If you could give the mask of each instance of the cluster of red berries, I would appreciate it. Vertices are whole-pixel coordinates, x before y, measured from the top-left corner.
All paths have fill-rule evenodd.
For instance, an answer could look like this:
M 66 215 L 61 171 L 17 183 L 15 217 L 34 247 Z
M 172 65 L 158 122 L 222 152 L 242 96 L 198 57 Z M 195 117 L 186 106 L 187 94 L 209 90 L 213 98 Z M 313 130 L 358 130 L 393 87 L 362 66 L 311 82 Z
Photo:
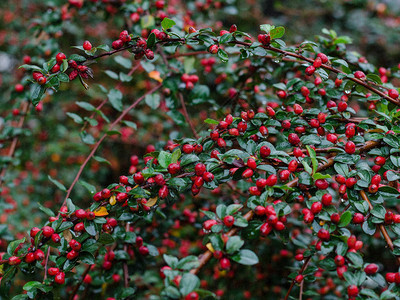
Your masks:
M 87 66 L 83 65 L 78 65 L 76 61 L 72 60 L 68 60 L 68 65 L 72 70 L 69 75 L 69 80 L 71 81 L 77 78 L 78 76 L 78 75 L 83 78 L 86 79 L 88 78 L 91 71 Z
M 197 75 L 191 75 L 184 73 L 181 77 L 181 81 L 184 83 L 187 90 L 192 90 L 194 88 L 194 84 L 196 84 L 198 82 L 199 78 Z
M 316 58 L 314 60 L 312 65 L 307 67 L 305 70 L 305 74 L 308 76 L 310 76 L 314 74 L 314 72 L 324 64 L 328 63 L 329 60 L 327 56 L 323 53 L 318 53 Z
M 270 205 L 264 206 L 259 205 L 255 207 L 254 211 L 257 216 L 264 216 L 266 217 L 266 221 L 262 224 L 260 228 L 260 232 L 262 236 L 266 236 L 270 234 L 273 230 L 281 231 L 285 229 L 285 224 L 287 220 L 286 216 L 277 216 L 274 206 Z M 283 201 L 277 200 L 273 202 L 275 205 Z
M 65 283 L 65 273 L 59 270 L 59 268 L 55 267 L 50 267 L 48 270 L 48 275 L 53 276 L 54 276 L 54 280 L 57 284 L 61 284 L 60 285 Z

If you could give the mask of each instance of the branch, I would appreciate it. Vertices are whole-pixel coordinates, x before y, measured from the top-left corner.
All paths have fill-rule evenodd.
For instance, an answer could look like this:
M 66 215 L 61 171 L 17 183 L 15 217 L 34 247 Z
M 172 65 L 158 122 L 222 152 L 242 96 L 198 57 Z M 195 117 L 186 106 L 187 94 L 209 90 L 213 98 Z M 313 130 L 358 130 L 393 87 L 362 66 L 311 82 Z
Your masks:
M 30 102 L 26 101 L 25 101 L 21 104 L 22 108 L 22 111 L 21 116 L 17 125 L 15 128 L 22 128 L 25 120 L 28 109 L 30 105 Z M 12 158 L 14 155 L 18 141 L 18 136 L 15 136 L 12 141 L 9 150 L 7 157 Z M 2 185 L 5 179 L 6 170 L 7 170 L 5 165 L 1 170 L 0 177 L 0 186 Z
M 192 131 L 192 132 L 196 139 L 199 139 L 199 135 L 198 135 L 194 126 L 188 114 L 185 103 L 182 93 L 178 92 L 177 95 L 179 99 L 182 106 L 183 112 L 183 114 Z
M 311 260 L 312 256 L 310 256 L 306 258 L 302 267 L 299 272 L 299 275 L 303 273 L 306 269 L 308 265 Z M 295 284 L 295 280 L 292 280 L 291 284 L 284 299 L 285 300 L 287 300 L 289 298 L 291 291 L 293 288 Z M 301 293 L 300 296 L 301 298 Z
M 206 263 L 210 260 L 213 255 L 211 251 L 209 250 L 208 250 L 201 255 L 200 254 L 199 262 L 199 266 L 196 268 L 191 270 L 190 273 L 195 274 L 197 274 Z M 359 152 L 361 153 L 369 150 L 373 148 L 378 146 L 381 142 L 373 141 L 367 141 L 364 146 L 358 148 Z M 333 157 L 329 159 L 324 163 L 317 168 L 317 172 L 323 171 L 324 170 L 330 167 L 334 164 L 334 157 Z M 254 215 L 254 211 L 248 211 L 244 216 L 244 217 L 248 222 L 252 219 Z M 296 178 L 286 184 L 286 186 L 291 187 L 293 187 L 297 185 L 299 179 L 297 178 Z M 238 230 L 238 228 L 234 228 L 229 231 L 228 230 L 227 236 L 233 236 Z
M 394 249 L 393 243 L 386 229 L 383 224 L 378 224 L 376 225 L 379 230 L 381 234 L 384 238 L 389 248 L 393 251 Z M 368 204 L 371 211 L 373 208 L 373 206 L 371 202 L 363 189 L 362 191 L 361 189 L 360 194 L 361 196 L 363 200 L 365 200 Z M 396 257 L 397 263 L 400 264 L 400 257 Z

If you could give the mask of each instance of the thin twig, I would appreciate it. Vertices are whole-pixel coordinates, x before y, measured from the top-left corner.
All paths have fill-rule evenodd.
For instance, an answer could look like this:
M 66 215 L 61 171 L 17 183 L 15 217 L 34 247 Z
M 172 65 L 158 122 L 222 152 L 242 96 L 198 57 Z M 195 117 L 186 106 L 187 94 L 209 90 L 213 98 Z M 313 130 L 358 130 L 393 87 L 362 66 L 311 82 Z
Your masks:
M 305 260 L 303 265 L 299 272 L 299 275 L 303 273 L 306 269 L 308 265 L 311 260 L 312 256 L 308 256 Z M 293 288 L 295 284 L 295 280 L 293 279 L 290 286 L 284 299 L 285 300 L 287 300 L 289 298 L 291 291 Z
M 124 287 L 127 288 L 129 287 L 129 274 L 127 262 L 128 261 L 124 260 L 123 265 L 124 283 Z M 127 222 L 125 228 L 127 233 L 128 231 L 129 233 L 130 226 L 129 222 Z M 125 253 L 127 252 L 128 248 L 128 244 L 126 243 L 125 243 L 123 248 Z
M 192 122 L 187 111 L 184 99 L 182 93 L 178 92 L 177 95 L 180 101 L 182 107 L 184 118 L 185 116 L 186 121 L 189 125 L 193 134 L 197 140 L 199 137 L 198 133 L 197 133 L 193 123 Z
M 21 105 L 22 107 L 21 116 L 16 127 L 14 128 L 22 128 L 25 120 L 28 109 L 30 105 L 30 102 L 26 101 L 24 101 Z M 7 157 L 12 158 L 14 155 L 18 141 L 18 136 L 15 136 L 12 141 L 9 150 Z M 1 169 L 0 178 L 0 186 L 2 185 L 5 179 L 6 170 L 7 170 L 6 166 L 5 166 Z

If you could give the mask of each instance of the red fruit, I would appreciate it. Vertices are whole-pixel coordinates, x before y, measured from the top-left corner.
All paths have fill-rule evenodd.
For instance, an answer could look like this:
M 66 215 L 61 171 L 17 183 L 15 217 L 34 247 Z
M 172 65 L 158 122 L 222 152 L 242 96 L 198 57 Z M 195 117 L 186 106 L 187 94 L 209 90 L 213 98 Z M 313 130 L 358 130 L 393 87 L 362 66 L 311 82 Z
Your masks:
M 199 296 L 197 292 L 193 292 L 189 293 L 187 296 L 186 294 L 185 300 L 198 300 L 199 298 Z
M 19 265 L 21 263 L 21 259 L 16 256 L 11 256 L 8 260 L 8 264 L 11 265 Z
M 147 256 L 149 253 L 149 249 L 145 246 L 141 246 L 140 248 L 139 246 L 139 250 L 138 248 L 140 254 L 144 256 Z
M 73 250 L 78 251 L 81 249 L 81 243 L 80 243 L 74 239 L 72 239 L 69 243 L 69 245 Z
M 385 164 L 386 160 L 384 157 L 380 156 L 379 156 L 377 157 L 376 157 L 374 161 L 376 162 L 374 163 L 381 166 Z
M 329 183 L 324 179 L 319 179 L 315 181 L 315 186 L 319 189 L 327 189 L 329 187 Z
M 309 76 L 313 75 L 315 71 L 315 67 L 313 66 L 309 66 L 305 69 L 305 73 L 308 77 Z
M 272 225 L 269 223 L 263 223 L 265 224 L 261 225 L 260 230 L 261 235 L 265 236 L 269 235 L 269 234 L 273 229 Z
M 291 173 L 289 170 L 282 170 L 279 174 L 279 178 L 282 182 L 286 182 L 289 178 Z
M 79 254 L 80 253 L 74 250 L 71 250 L 71 251 L 67 253 L 67 258 L 68 260 L 72 260 L 76 258 Z
M 258 37 L 258 41 L 265 46 L 269 45 L 269 44 L 271 40 L 271 38 L 269 34 L 259 34 Z
M 396 273 L 386 273 L 385 276 L 386 281 L 389 283 L 394 283 L 396 279 Z
M 39 77 L 37 81 L 39 84 L 40 85 L 44 85 L 47 81 L 46 77 Z
M 60 271 L 59 268 L 53 267 L 52 267 L 48 269 L 48 275 L 53 276 L 57 275 L 59 272 Z
M 83 280 L 83 282 L 87 284 L 91 284 L 92 280 L 92 277 L 88 274 L 87 273 Z
M 337 213 L 333 213 L 331 216 L 331 221 L 336 224 L 339 223 L 340 219 L 340 215 Z
M 354 74 L 355 78 L 362 80 L 365 80 L 366 79 L 366 75 L 361 71 L 356 71 Z
M 371 184 L 379 185 L 381 181 L 381 176 L 378 174 L 377 174 L 373 176 L 371 180 Z
M 356 178 L 352 177 L 347 179 L 346 178 L 346 183 L 345 183 L 347 188 L 352 188 L 357 182 Z
M 355 152 L 355 146 L 354 142 L 350 141 L 348 141 L 345 146 L 345 152 L 349 154 L 354 154 Z
M 84 219 L 88 216 L 87 215 L 86 211 L 82 209 L 77 209 L 79 210 L 75 211 L 75 216 L 79 219 Z
M 256 159 L 250 158 L 249 158 L 246 164 L 247 164 L 248 167 L 254 170 L 255 169 L 257 168 L 257 164 L 255 160 Z
M 274 186 L 277 182 L 277 176 L 275 174 L 271 174 L 266 180 L 266 185 L 269 186 Z
M 194 151 L 194 147 L 193 146 L 189 144 L 185 144 L 184 146 L 183 144 L 182 151 L 187 154 L 190 154 Z
M 203 175 L 203 177 L 204 181 L 209 182 L 213 181 L 214 179 L 214 175 L 210 172 L 205 172 Z
M 277 96 L 281 99 L 285 99 L 287 97 L 287 93 L 285 91 L 281 90 L 277 92 Z
M 322 203 L 320 202 L 314 202 L 311 206 L 311 211 L 314 215 L 317 214 L 322 211 Z
M 325 206 L 327 206 L 331 205 L 332 201 L 332 195 L 330 194 L 324 194 L 321 199 L 321 203 Z
M 243 179 L 244 178 L 248 178 L 252 177 L 254 173 L 252 169 L 248 168 L 250 169 L 246 169 L 242 174 Z
M 112 42 L 112 48 L 115 50 L 121 49 L 122 48 L 124 43 L 123 42 L 122 40 L 118 39 Z
M 60 272 L 55 276 L 54 281 L 58 284 L 64 284 L 65 282 L 65 274 L 64 272 Z
M 377 192 L 379 188 L 379 186 L 375 184 L 371 184 L 368 189 L 369 193 L 372 193 L 373 194 Z
M 201 176 L 205 173 L 206 169 L 205 165 L 202 163 L 198 163 L 197 165 L 196 163 L 194 170 L 196 175 Z
M 133 178 L 136 184 L 142 184 L 144 181 L 144 177 L 142 173 L 140 172 L 136 173 L 133 176 Z
M 260 156 L 263 158 L 265 158 L 269 156 L 271 152 L 270 148 L 266 146 L 262 146 L 260 149 Z
M 259 216 L 265 215 L 266 212 L 265 207 L 264 207 L 260 205 L 258 205 L 254 210 L 255 214 Z
M 230 268 L 231 264 L 229 259 L 227 258 L 221 258 L 223 259 L 219 259 L 221 260 L 219 261 L 221 269 L 225 270 Z
M 349 285 L 347 289 L 347 293 L 349 297 L 356 297 L 358 295 L 359 291 L 358 287 L 355 285 Z
M 335 264 L 340 267 L 340 266 L 344 266 L 345 262 L 345 258 L 343 256 L 339 255 L 337 255 L 334 260 Z
M 212 227 L 218 223 L 216 220 L 206 220 L 203 224 L 203 228 L 208 231 L 211 230 Z
M 234 221 L 235 221 L 233 216 L 229 215 L 227 216 L 225 216 L 223 220 L 224 225 L 228 227 L 232 227 L 234 223 Z
M 31 263 L 35 261 L 36 260 L 35 257 L 34 253 L 31 252 L 29 253 L 25 256 L 25 262 L 27 263 Z
M 288 137 L 288 139 L 289 143 L 295 146 L 299 144 L 300 143 L 300 139 L 297 134 L 293 133 L 290 133 Z
M 39 249 L 38 249 L 34 252 L 35 258 L 36 260 L 41 261 L 45 258 L 45 255 L 43 251 Z
M 33 227 L 30 231 L 30 235 L 33 239 L 36 235 L 40 230 L 38 227 Z
M 294 106 L 293 106 L 295 114 L 299 114 L 298 115 L 302 113 L 303 113 L 303 108 L 298 104 L 294 104 Z M 302 90 L 304 87 L 303 85 Z
M 53 233 L 54 233 L 54 229 L 52 227 L 48 226 L 45 226 L 42 228 L 43 232 L 43 236 L 49 238 L 50 238 Z
M 304 277 L 304 276 L 300 274 L 295 277 L 295 282 L 300 283 L 303 281 Z
M 339 112 L 343 112 L 347 110 L 348 104 L 346 102 L 342 101 L 338 103 L 338 110 Z
M 317 237 L 323 241 L 329 241 L 330 239 L 330 235 L 329 231 L 323 228 L 321 228 L 318 232 L 317 236 L 319 236 Z
M 54 243 L 59 243 L 61 239 L 59 235 L 60 234 L 55 233 L 53 234 L 52 234 L 51 238 Z
M 325 64 L 328 62 L 328 57 L 323 53 L 319 53 L 318 52 L 317 57 L 321 59 L 322 63 Z
M 168 172 L 173 175 L 178 173 L 180 170 L 180 165 L 177 163 L 171 163 L 168 167 Z
M 313 65 L 316 69 L 317 68 L 321 67 L 322 63 L 322 61 L 320 57 L 318 57 L 314 60 Z
M 212 54 L 216 54 L 218 52 L 219 48 L 219 46 L 214 44 L 215 45 L 211 45 L 208 49 L 208 51 Z
M 238 123 L 237 128 L 239 131 L 240 132 L 242 133 L 246 131 L 247 127 L 247 123 L 243 121 L 242 121 Z
M 353 235 L 349 237 L 347 241 L 347 244 L 350 249 L 355 248 L 355 245 L 357 241 L 356 237 Z
M 83 49 L 87 51 L 90 51 L 92 48 L 92 46 L 90 42 L 86 40 L 83 44 Z
M 165 199 L 168 195 L 168 187 L 165 185 L 161 187 L 159 191 L 159 197 L 163 199 Z
M 16 84 L 14 88 L 17 93 L 19 93 L 23 92 L 24 88 L 25 87 L 21 84 Z
M 394 89 L 389 89 L 388 93 L 389 97 L 394 98 L 392 99 L 397 99 L 399 97 L 399 93 L 398 90 Z
M 355 213 L 353 216 L 352 222 L 355 224 L 360 224 L 364 223 L 365 219 L 364 215 L 363 215 L 360 213 Z
M 264 136 L 268 135 L 268 131 L 267 127 L 263 126 L 262 125 L 259 129 L 259 132 Z
M 56 56 L 56 60 L 57 64 L 62 64 L 63 60 L 66 59 L 66 55 L 65 54 L 60 52 L 60 54 L 59 52 Z
M 367 275 L 371 275 L 375 274 L 378 270 L 378 265 L 374 264 L 373 262 L 372 264 L 368 264 L 364 269 L 364 270 Z
M 146 49 L 145 51 L 145 55 L 147 59 L 152 60 L 153 60 L 155 56 L 154 57 L 154 52 L 150 49 Z

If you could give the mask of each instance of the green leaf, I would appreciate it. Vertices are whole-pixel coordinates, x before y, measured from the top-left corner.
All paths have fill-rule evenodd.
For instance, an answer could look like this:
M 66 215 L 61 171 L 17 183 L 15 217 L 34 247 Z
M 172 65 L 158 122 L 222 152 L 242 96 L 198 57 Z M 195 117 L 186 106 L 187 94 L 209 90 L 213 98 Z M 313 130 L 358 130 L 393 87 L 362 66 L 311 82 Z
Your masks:
M 231 257 L 232 259 L 233 260 L 241 264 L 246 265 L 253 265 L 258 263 L 259 261 L 258 257 L 257 256 L 253 251 L 247 249 L 243 249 L 239 251 L 239 253 Z
M 48 179 L 60 189 L 60 190 L 65 191 L 67 190 L 63 184 L 58 181 L 54 179 L 49 175 L 48 174 Z
M 153 32 L 151 33 L 150 34 L 147 40 L 147 48 L 151 48 L 155 45 L 156 39 L 156 37 L 154 33 Z M 142 64 L 143 66 L 143 63 Z
M 232 254 L 236 252 L 243 246 L 244 242 L 239 236 L 232 236 L 231 238 L 230 236 L 226 244 L 226 250 L 228 254 Z
M 33 70 L 41 72 L 43 75 L 44 71 L 42 68 L 41 68 L 35 65 L 24 64 L 18 67 L 18 69 L 21 69 L 22 68 L 28 71 L 29 70 Z
M 197 257 L 192 255 L 190 256 L 188 256 L 180 260 L 176 267 L 177 269 L 186 270 L 190 270 L 199 266 L 199 262 Z
M 14 252 L 15 250 L 19 245 L 20 244 L 25 242 L 26 238 L 25 237 L 22 239 L 16 240 L 9 243 L 7 249 L 7 253 L 12 256 L 14 255 Z
M 343 213 L 340 218 L 338 225 L 340 227 L 345 227 L 351 222 L 352 218 L 352 213 L 349 211 L 347 211 Z
M 36 281 L 30 281 L 26 283 L 23 287 L 24 290 L 29 292 L 30 291 L 33 289 L 41 288 L 44 285 L 40 282 Z
M 85 131 L 82 131 L 80 134 L 80 136 L 83 142 L 87 144 L 91 145 L 95 144 L 95 140 L 93 136 Z
M 360 254 L 352 252 L 348 252 L 347 255 L 347 256 L 353 264 L 355 268 L 362 268 L 363 264 L 363 260 Z
M 170 255 L 164 254 L 163 257 L 164 261 L 168 264 L 167 265 L 173 269 L 175 269 L 178 263 L 178 258 L 175 257 Z
M 112 236 L 112 235 L 105 233 L 101 233 L 103 234 L 100 234 L 98 241 L 99 242 L 105 245 L 114 243 L 115 239 Z
M 76 122 L 78 124 L 83 124 L 83 119 L 78 115 L 74 113 L 68 112 L 65 114 L 74 120 L 74 122 Z
M 229 57 L 226 51 L 220 48 L 219 47 L 217 54 L 220 59 L 224 62 L 227 62 L 229 59 Z
M 190 273 L 187 273 L 183 275 L 179 285 L 180 287 L 180 292 L 185 296 L 194 290 L 200 287 L 200 282 L 199 278 L 195 275 Z
M 313 178 L 314 180 L 323 179 L 331 178 L 331 175 L 327 174 L 315 173 L 313 176 Z
M 281 26 L 277 27 L 271 30 L 270 33 L 271 39 L 281 38 L 284 34 L 285 32 L 285 28 Z
M 158 94 L 149 94 L 145 96 L 145 103 L 150 107 L 153 109 L 157 109 L 159 107 L 160 103 L 160 95 Z
M 91 104 L 87 102 L 84 102 L 78 101 L 76 102 L 75 102 L 78 106 L 88 111 L 94 111 L 96 108 Z
M 41 204 L 38 201 L 37 203 L 38 205 L 40 210 L 46 214 L 51 217 L 54 217 L 55 215 L 53 211 L 49 208 L 45 207 Z
M 182 149 L 178 148 L 172 153 L 171 159 L 171 163 L 176 163 L 179 159 L 180 158 L 182 153 L 181 154 L 181 150 Z
M 153 16 L 151 15 L 146 15 L 142 17 L 141 16 L 140 22 L 141 20 L 141 27 L 146 28 L 150 28 L 154 26 L 155 25 L 155 21 Z
M 92 197 L 96 192 L 96 187 L 81 179 L 78 182 L 84 187 L 88 190 Z
M 220 122 L 215 120 L 208 118 L 204 120 L 204 123 L 215 125 L 218 125 L 219 123 Z
M 91 265 L 95 264 L 95 258 L 93 254 L 88 252 L 81 252 L 79 255 L 79 259 L 84 263 Z
M 119 90 L 115 89 L 111 89 L 108 93 L 107 96 L 113 108 L 117 110 L 118 111 L 122 111 L 123 107 L 122 100 L 123 96 L 121 92 Z
M 313 174 L 315 173 L 318 167 L 318 162 L 316 157 L 316 153 L 314 149 L 307 145 L 306 144 L 306 148 L 308 151 L 309 155 L 311 159 L 313 168 L 312 173 Z
M 57 78 L 58 78 L 60 82 L 69 82 L 69 76 L 67 74 L 63 73 L 59 73 L 57 76 Z
M 111 166 L 111 163 L 106 159 L 99 156 L 95 156 L 94 154 L 93 159 L 94 159 L 99 162 L 102 163 L 106 163 Z
M 228 206 L 226 210 L 226 215 L 232 215 L 239 211 L 243 206 L 244 205 L 238 204 L 232 204 Z
M 129 121 L 125 120 L 121 122 L 123 123 L 127 126 L 133 128 L 131 129 L 137 130 L 137 126 L 136 123 Z
M 116 62 L 120 65 L 125 68 L 130 69 L 132 68 L 132 61 L 129 59 L 122 56 L 117 56 L 115 57 L 114 58 L 115 62 Z
M 103 72 L 107 74 L 106 75 L 115 80 L 118 80 L 119 76 L 118 78 L 118 74 L 110 70 L 106 70 Z
M 162 21 L 161 24 L 162 28 L 165 30 L 172 28 L 175 24 L 176 25 L 175 21 L 174 21 L 170 19 L 165 17 Z
M 168 152 L 164 151 L 161 151 L 159 154 L 158 159 L 158 163 L 159 163 L 161 167 L 166 168 L 171 164 L 172 158 L 172 154 Z
M 371 214 L 379 219 L 383 219 L 385 218 L 386 210 L 382 205 L 377 205 L 371 210 Z
M 86 221 L 84 224 L 85 229 L 87 233 L 88 233 L 92 236 L 95 236 L 97 233 L 95 225 L 95 223 L 91 221 Z
M 271 30 L 275 28 L 275 26 L 268 24 L 264 24 L 260 25 L 260 30 L 264 31 L 265 32 L 268 34 Z

